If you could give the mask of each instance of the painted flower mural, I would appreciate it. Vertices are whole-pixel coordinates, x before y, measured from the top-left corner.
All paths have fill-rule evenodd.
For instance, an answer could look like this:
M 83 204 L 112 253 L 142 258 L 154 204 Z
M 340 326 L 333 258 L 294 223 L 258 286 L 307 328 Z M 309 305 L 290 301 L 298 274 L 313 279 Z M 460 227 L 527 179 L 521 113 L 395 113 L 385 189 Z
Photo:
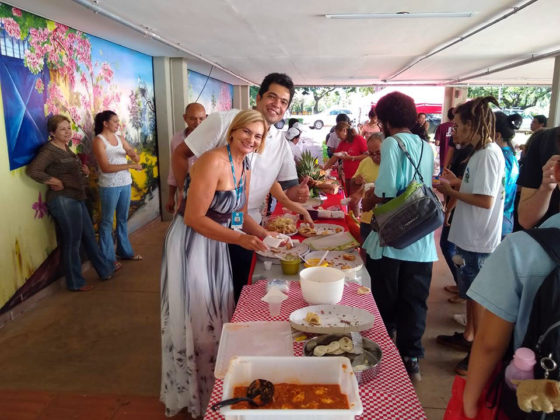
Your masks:
M 22 169 L 35 155 L 38 148 L 48 140 L 46 121 L 52 114 L 63 114 L 71 119 L 73 132 L 71 147 L 90 168 L 90 183 L 88 204 L 96 220 L 99 208 L 97 190 L 95 161 L 91 151 L 94 115 L 108 108 L 117 113 L 121 122 L 120 132 L 139 152 L 144 171 L 132 171 L 133 183 L 129 220 L 133 230 L 159 215 L 158 181 L 152 58 L 53 21 L 48 20 L 5 4 L 0 3 L 0 77 L 5 133 L 0 133 L 0 146 L 7 149 L 7 160 L 0 162 L 0 185 L 17 197 L 10 208 L 2 210 L 2 218 L 14 221 L 0 230 L 0 265 L 9 267 L 5 281 L 0 280 L 0 309 L 46 259 L 56 246 L 55 233 L 44 202 L 44 187 L 29 180 Z M 17 254 L 25 264 L 15 264 L 5 256 L 13 255 L 13 244 L 17 244 Z

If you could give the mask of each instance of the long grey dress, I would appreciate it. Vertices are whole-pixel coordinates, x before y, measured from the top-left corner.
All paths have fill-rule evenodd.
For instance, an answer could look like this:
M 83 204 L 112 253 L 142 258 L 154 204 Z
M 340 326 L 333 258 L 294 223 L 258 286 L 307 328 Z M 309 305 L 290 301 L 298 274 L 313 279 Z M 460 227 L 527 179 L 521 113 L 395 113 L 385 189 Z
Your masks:
M 190 227 L 186 226 L 183 219 L 185 199 L 169 228 L 164 245 L 161 274 L 161 323 L 162 345 L 162 374 L 160 400 L 166 405 L 166 416 L 173 416 L 186 406 L 192 417 L 203 415 L 209 401 L 214 382 L 214 369 L 222 325 L 230 320 L 234 310 L 233 289 L 230 259 L 226 243 L 210 239 L 198 233 Z M 235 190 L 216 192 L 206 216 L 227 227 L 232 212 L 237 211 L 243 207 L 245 200 L 244 193 L 237 200 Z M 185 189 L 188 189 L 189 178 L 187 177 Z M 248 167 L 245 159 L 244 170 Z

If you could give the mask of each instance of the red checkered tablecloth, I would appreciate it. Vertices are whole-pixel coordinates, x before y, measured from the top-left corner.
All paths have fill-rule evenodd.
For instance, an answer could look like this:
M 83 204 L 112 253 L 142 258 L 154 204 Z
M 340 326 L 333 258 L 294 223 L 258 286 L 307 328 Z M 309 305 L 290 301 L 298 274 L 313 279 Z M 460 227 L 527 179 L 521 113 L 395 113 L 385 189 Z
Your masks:
M 409 379 L 399 354 L 394 344 L 390 339 L 373 298 L 372 294 L 358 295 L 357 290 L 359 285 L 351 283 L 346 285 L 341 304 L 361 308 L 367 310 L 375 315 L 375 320 L 373 328 L 361 334 L 379 344 L 383 353 L 382 363 L 377 377 L 373 380 L 360 386 L 360 396 L 364 409 L 363 414 L 355 419 L 385 419 L 389 420 L 400 419 L 423 419 L 427 418 L 418 399 L 413 386 Z M 241 322 L 269 320 L 288 320 L 290 313 L 307 305 L 302 297 L 301 290 L 298 282 L 291 282 L 290 287 L 289 298 L 283 302 L 280 316 L 271 318 L 268 309 L 268 305 L 260 300 L 265 295 L 266 281 L 260 281 L 256 284 L 244 287 L 231 322 Z M 220 413 L 212 411 L 210 406 L 222 399 L 222 380 L 216 379 L 209 405 L 206 412 L 205 419 L 225 419 Z M 303 343 L 294 343 L 294 355 L 301 356 L 303 349 Z

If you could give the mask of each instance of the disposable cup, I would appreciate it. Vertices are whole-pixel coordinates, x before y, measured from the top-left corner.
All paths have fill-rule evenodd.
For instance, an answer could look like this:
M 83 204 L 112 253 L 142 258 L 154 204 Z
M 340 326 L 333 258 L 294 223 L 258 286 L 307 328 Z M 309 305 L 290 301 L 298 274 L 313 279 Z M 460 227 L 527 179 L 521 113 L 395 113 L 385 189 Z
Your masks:
M 270 271 L 272 267 L 272 261 L 264 261 L 263 264 L 264 264 L 264 268 L 266 271 Z
M 269 305 L 269 312 L 271 317 L 276 317 L 280 315 L 280 312 L 283 299 L 282 296 L 273 296 L 270 298 Z

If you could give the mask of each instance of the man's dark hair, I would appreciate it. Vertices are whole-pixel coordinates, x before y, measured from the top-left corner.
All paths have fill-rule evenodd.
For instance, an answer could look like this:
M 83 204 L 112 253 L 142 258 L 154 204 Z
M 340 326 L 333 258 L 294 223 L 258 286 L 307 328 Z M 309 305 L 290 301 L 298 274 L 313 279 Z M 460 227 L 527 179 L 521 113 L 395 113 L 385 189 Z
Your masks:
M 348 115 L 344 113 L 339 113 L 336 117 L 336 121 L 337 125 L 339 122 L 345 122 L 350 123 L 350 119 Z
M 533 119 L 537 120 L 539 123 L 540 124 L 544 126 L 542 127 L 546 127 L 547 123 L 547 117 L 541 114 L 533 116 Z
M 379 120 L 384 124 L 389 123 L 394 128 L 413 128 L 417 120 L 417 113 L 414 101 L 411 97 L 399 92 L 392 92 L 382 97 L 378 102 L 376 106 L 376 112 Z
M 266 76 L 263 80 L 259 89 L 258 94 L 262 97 L 269 89 L 271 84 L 275 83 L 284 87 L 288 89 L 290 93 L 290 98 L 289 102 L 290 104 L 295 93 L 295 88 L 292 79 L 288 75 L 281 73 L 271 73 Z
M 292 127 L 294 124 L 299 122 L 300 121 L 296 118 L 290 118 L 288 121 L 288 128 L 292 128 Z
M 447 114 L 448 120 L 453 120 L 454 116 L 454 113 L 455 109 L 456 108 L 452 107 L 448 109 Z
M 424 117 L 427 117 L 426 113 L 420 112 L 422 113 L 418 113 L 417 115 L 419 118 L 420 115 L 424 115 Z

